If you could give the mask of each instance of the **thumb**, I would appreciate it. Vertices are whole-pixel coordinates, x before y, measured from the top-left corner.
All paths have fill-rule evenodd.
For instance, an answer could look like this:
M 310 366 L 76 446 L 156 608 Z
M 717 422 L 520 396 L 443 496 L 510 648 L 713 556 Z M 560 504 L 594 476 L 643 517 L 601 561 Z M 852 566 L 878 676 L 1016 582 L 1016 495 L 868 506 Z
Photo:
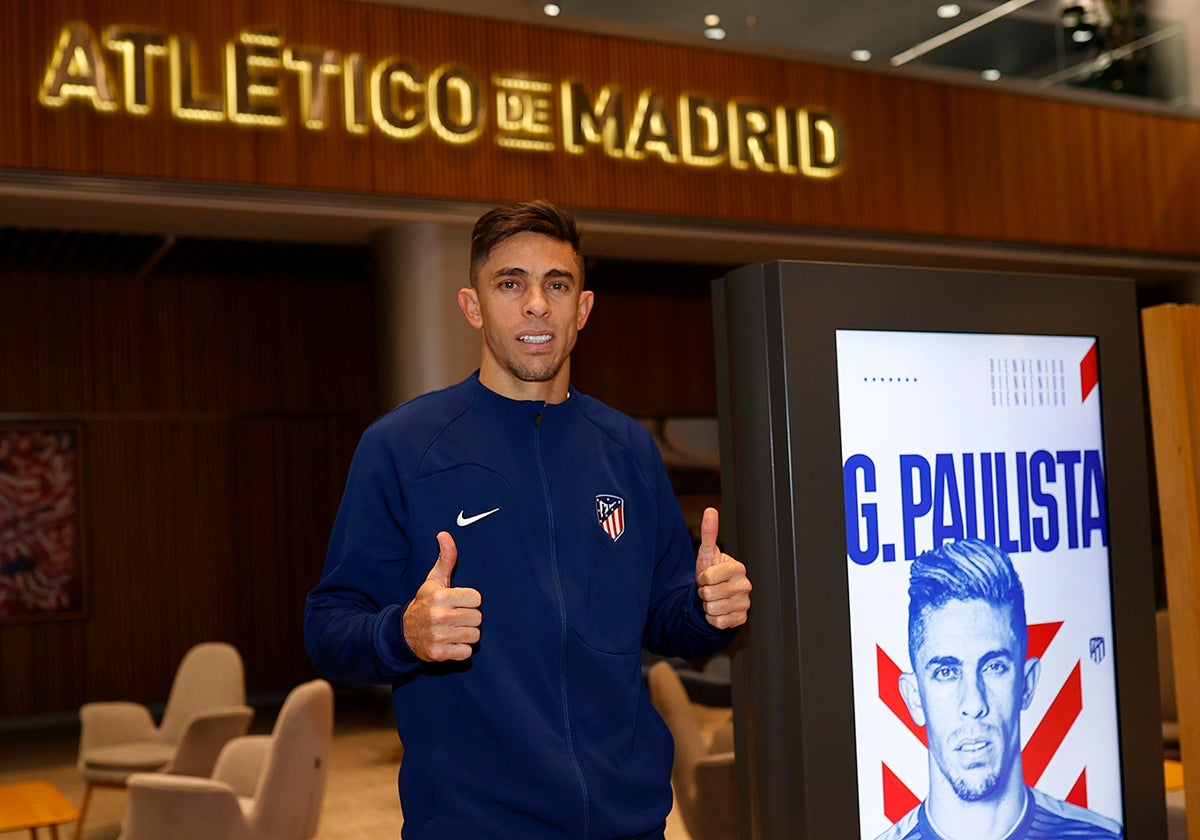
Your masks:
M 439 583 L 443 586 L 449 588 L 452 574 L 457 560 L 457 546 L 450 532 L 442 531 L 437 534 L 439 550 L 438 558 L 427 577 L 427 581 L 433 581 Z
M 719 525 L 719 515 L 717 509 L 709 507 L 704 510 L 701 525 L 701 541 L 697 556 L 696 572 L 699 574 L 718 562 L 720 558 L 720 552 L 716 543 Z

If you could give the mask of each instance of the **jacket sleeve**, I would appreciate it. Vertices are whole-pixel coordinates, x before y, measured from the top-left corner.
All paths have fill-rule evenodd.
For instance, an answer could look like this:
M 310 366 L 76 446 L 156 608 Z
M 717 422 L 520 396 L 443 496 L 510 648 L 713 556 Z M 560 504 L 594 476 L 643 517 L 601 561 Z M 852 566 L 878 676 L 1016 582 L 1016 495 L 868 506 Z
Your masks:
M 416 591 L 409 577 L 410 544 L 406 531 L 402 480 L 383 428 L 378 423 L 365 432 L 351 463 L 348 479 L 330 539 L 322 577 L 307 598 L 304 622 L 305 645 L 316 670 L 332 682 L 349 685 L 392 683 L 417 667 L 420 662 L 404 640 L 402 622 L 404 610 Z
M 650 605 L 643 637 L 643 646 L 651 652 L 663 656 L 698 659 L 713 655 L 728 645 L 736 635 L 736 628 L 725 630 L 715 628 L 708 623 L 695 581 L 696 551 L 656 445 L 649 439 L 649 447 L 641 462 L 647 465 L 647 477 L 655 489 L 658 513 L 655 566 Z

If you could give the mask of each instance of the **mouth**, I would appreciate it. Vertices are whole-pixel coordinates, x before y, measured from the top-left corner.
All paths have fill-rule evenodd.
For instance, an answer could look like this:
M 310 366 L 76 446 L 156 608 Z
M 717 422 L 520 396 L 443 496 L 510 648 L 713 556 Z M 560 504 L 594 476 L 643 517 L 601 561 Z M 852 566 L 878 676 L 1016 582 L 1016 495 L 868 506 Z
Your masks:
M 967 754 L 973 754 L 982 752 L 986 750 L 990 747 L 990 741 L 984 740 L 968 740 L 960 743 L 956 748 L 959 752 Z
M 518 336 L 517 340 L 522 343 L 533 345 L 540 345 L 545 344 L 551 341 L 553 336 L 549 334 L 525 334 Z

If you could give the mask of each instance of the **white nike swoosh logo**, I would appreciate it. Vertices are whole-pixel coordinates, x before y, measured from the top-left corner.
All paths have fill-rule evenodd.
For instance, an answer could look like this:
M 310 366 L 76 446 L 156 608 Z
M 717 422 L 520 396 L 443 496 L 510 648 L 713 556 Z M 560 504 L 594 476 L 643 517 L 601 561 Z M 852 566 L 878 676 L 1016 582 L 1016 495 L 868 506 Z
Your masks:
M 468 517 L 464 516 L 464 511 L 460 511 L 457 517 L 457 525 L 461 527 L 467 526 L 499 511 L 499 507 L 491 510 Z

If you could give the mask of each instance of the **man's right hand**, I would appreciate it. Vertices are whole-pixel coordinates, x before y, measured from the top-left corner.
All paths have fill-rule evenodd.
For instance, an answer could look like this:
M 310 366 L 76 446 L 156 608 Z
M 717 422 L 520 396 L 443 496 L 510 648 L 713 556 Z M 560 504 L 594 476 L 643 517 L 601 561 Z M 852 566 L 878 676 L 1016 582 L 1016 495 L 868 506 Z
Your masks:
M 405 640 L 412 651 L 423 661 L 467 660 L 472 654 L 472 645 L 479 641 L 482 616 L 480 611 L 481 595 L 477 590 L 470 588 L 455 588 L 450 586 L 451 576 L 457 560 L 457 548 L 451 533 L 443 531 L 437 534 L 439 553 L 436 563 L 403 614 L 403 629 Z

